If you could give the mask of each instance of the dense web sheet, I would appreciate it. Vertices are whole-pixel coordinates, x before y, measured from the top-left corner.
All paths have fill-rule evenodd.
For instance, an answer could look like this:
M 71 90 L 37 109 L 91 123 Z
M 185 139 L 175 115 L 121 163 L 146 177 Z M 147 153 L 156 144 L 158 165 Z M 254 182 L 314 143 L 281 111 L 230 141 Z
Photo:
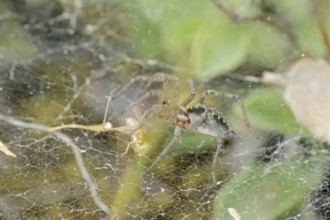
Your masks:
M 143 174 L 161 150 L 172 138 L 174 129 L 166 123 L 153 116 L 145 126 L 145 139 L 152 152 L 141 156 L 130 149 L 127 155 L 123 155 L 128 143 L 132 142 L 130 134 L 118 132 L 95 132 L 82 129 L 64 129 L 50 133 L 46 128 L 63 124 L 75 124 L 94 125 L 102 123 L 108 96 L 113 89 L 120 89 L 134 76 L 144 74 L 152 75 L 161 72 L 168 74 L 187 70 L 156 60 L 142 60 L 133 55 L 133 46 L 124 33 L 123 20 L 129 19 L 129 13 L 121 8 L 117 1 L 100 1 L 96 3 L 76 0 L 73 5 L 60 1 L 36 4 L 0 3 L 0 9 L 5 12 L 0 18 L 4 34 L 13 35 L 15 39 L 7 46 L 0 46 L 0 140 L 17 158 L 0 153 L 0 219 L 240 219 L 281 219 L 330 219 L 329 146 L 306 136 L 303 130 L 297 135 L 260 130 L 260 141 L 251 133 L 241 117 L 231 112 L 233 101 L 221 108 L 229 115 L 230 123 L 240 137 L 226 140 L 216 168 L 216 182 L 212 181 L 211 172 L 212 161 L 217 145 L 215 138 L 196 133 L 184 133 L 177 144 L 151 172 Z M 138 82 L 111 103 L 106 119 L 115 127 L 124 126 L 126 118 L 137 118 L 133 108 L 125 109 L 147 91 L 164 87 L 161 83 Z M 196 82 L 198 89 L 225 89 L 240 82 L 224 75 L 209 83 Z M 150 96 L 137 105 L 142 113 L 162 100 Z M 277 103 L 269 102 L 259 106 L 260 110 L 278 108 Z M 182 79 L 182 94 L 187 95 L 187 82 Z M 172 90 L 160 89 L 165 97 L 173 95 Z M 218 99 L 211 99 L 209 103 L 220 109 Z M 242 88 L 250 88 L 256 85 L 243 83 Z M 242 89 L 237 92 L 243 96 L 247 91 Z

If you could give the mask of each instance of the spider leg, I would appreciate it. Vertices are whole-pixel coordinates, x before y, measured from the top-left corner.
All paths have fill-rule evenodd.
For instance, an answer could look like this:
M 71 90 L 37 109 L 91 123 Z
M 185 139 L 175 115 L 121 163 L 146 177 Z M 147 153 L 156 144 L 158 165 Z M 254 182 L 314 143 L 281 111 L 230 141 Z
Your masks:
M 139 143 L 135 141 L 132 141 L 128 143 L 126 148 L 125 152 L 120 155 L 123 156 L 127 154 L 132 145 Z
M 191 122 L 186 130 L 187 131 L 191 131 L 197 128 L 207 117 L 207 113 L 205 111 L 204 113 L 200 115 Z
M 177 142 L 180 137 L 181 133 L 181 128 L 177 126 L 175 128 L 174 135 L 170 142 L 169 142 L 158 156 L 153 162 L 146 170 L 144 173 L 145 174 L 151 171 L 158 163 L 168 152 L 173 145 Z
M 148 82 L 147 86 L 148 86 L 153 82 L 163 82 L 164 85 L 168 80 L 178 81 L 178 78 L 172 75 L 167 74 L 158 72 L 160 73 L 153 74 L 155 75 L 147 76 L 143 75 L 137 76 L 131 79 L 119 92 L 115 93 L 115 91 L 116 89 L 111 90 L 109 95 L 104 116 L 103 123 L 105 125 L 108 112 L 111 101 L 113 100 L 122 94 L 135 83 L 141 81 L 143 81 Z
M 140 140 L 137 138 L 138 134 L 139 131 L 136 131 L 136 133 L 131 135 L 131 140 L 132 138 L 131 142 L 128 143 L 125 151 L 121 156 L 122 156 L 128 153 L 128 152 L 132 145 L 137 144 L 143 143 L 142 142 L 142 140 Z M 135 125 L 136 126 L 138 125 L 138 121 L 135 121 L 137 120 L 131 118 L 127 118 L 126 121 L 127 126 L 132 126 L 132 129 L 135 129 Z M 137 112 L 136 112 L 136 114 L 140 114 Z M 137 111 L 139 110 L 135 110 Z
M 162 91 L 158 90 L 152 90 L 148 91 L 142 96 L 135 101 L 131 103 L 128 107 L 124 109 L 121 113 L 123 113 L 137 105 L 139 103 L 152 96 L 160 96 L 162 95 Z
M 209 113 L 206 115 L 207 119 L 213 128 L 214 129 L 217 131 L 218 135 L 217 134 L 216 138 L 218 145 L 216 151 L 214 155 L 214 157 L 211 168 L 211 174 L 213 182 L 216 183 L 216 179 L 215 170 L 217 161 L 220 153 L 222 149 L 223 141 L 223 140 L 220 129 L 219 128 L 217 125 L 216 121 L 214 119 L 212 114 Z
M 199 100 L 199 103 L 204 103 L 206 97 L 209 96 L 222 96 L 222 97 L 234 99 L 239 105 L 243 116 L 243 120 L 244 120 L 246 126 L 256 139 L 260 140 L 259 136 L 255 133 L 251 126 L 250 122 L 249 122 L 247 114 L 241 98 L 240 96 L 234 94 L 222 92 L 214 90 L 205 90 L 202 94 Z
M 124 153 L 121 154 L 121 156 L 123 156 L 127 154 L 130 148 L 134 145 L 143 144 L 143 141 L 141 140 L 131 140 L 133 141 L 129 142 Z
M 150 81 L 148 81 L 146 85 L 145 85 L 143 90 L 141 92 L 140 90 L 139 96 L 142 94 L 146 93 L 151 85 L 153 83 Z
M 148 76 L 144 75 L 140 75 L 133 78 L 117 93 L 113 96 L 112 97 L 113 100 L 122 94 L 131 86 L 135 83 L 140 81 L 153 82 L 161 82 L 165 83 L 166 81 L 173 80 L 175 81 L 179 79 L 178 78 L 172 75 L 167 74 L 163 73 L 157 73 L 154 75 Z
M 195 95 L 196 94 L 194 85 L 192 80 L 191 79 L 189 80 L 188 81 L 190 89 L 190 95 L 187 97 L 185 99 L 182 103 L 182 104 L 180 105 L 185 107 L 194 99 Z
M 141 112 L 138 108 L 134 106 L 133 109 L 133 111 L 135 115 L 136 119 L 139 119 L 143 117 L 141 116 L 143 116 Z
M 135 129 L 132 130 L 131 135 L 133 134 L 147 123 L 147 119 L 151 116 L 153 115 L 157 116 L 159 112 L 161 109 L 161 105 L 157 104 L 155 105 L 151 108 L 145 111 L 143 115 L 140 118 L 135 128 Z
M 111 90 L 108 97 L 106 98 L 108 99 L 105 112 L 103 120 L 103 125 L 105 129 L 106 126 L 106 121 L 109 109 L 113 94 L 114 93 L 116 89 L 112 89 L 114 90 Z

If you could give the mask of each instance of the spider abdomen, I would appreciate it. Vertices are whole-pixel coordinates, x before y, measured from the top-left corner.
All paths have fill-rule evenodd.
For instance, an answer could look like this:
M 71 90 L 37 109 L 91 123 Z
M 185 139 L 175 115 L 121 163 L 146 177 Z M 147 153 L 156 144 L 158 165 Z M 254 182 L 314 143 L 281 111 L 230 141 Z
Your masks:
M 206 114 L 207 115 L 200 124 L 196 127 L 196 131 L 207 135 L 214 136 L 214 137 L 218 136 L 219 131 L 221 135 L 225 137 L 234 137 L 238 135 L 230 128 L 230 127 L 222 114 L 212 107 L 204 104 L 198 103 L 196 103 L 191 106 L 187 110 L 190 123 L 192 123 L 199 118 L 202 114 Z

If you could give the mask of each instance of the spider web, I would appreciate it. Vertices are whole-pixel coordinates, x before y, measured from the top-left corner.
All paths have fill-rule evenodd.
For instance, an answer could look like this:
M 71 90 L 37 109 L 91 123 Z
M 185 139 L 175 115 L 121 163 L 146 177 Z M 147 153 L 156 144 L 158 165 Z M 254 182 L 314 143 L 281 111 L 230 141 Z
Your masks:
M 162 72 L 170 74 L 181 69 L 158 60 L 143 60 L 136 57 L 130 40 L 126 37 L 123 20 L 129 19 L 129 12 L 121 11 L 119 1 L 76 1 L 72 4 L 62 1 L 32 3 L 18 0 L 11 3 L 0 3 L 1 11 L 6 11 L 1 18 L 3 33 L 8 34 L 8 46 L 1 46 L 0 73 L 0 100 L 1 106 L 0 139 L 18 158 L 13 158 L 0 153 L 1 192 L 0 197 L 0 219 L 234 219 L 227 209 L 232 208 L 244 219 L 329 219 L 329 175 L 327 169 L 329 162 L 329 152 L 326 144 L 283 133 L 273 133 L 261 130 L 262 138 L 258 140 L 250 134 L 243 120 L 237 116 L 230 117 L 233 128 L 240 134 L 239 138 L 225 141 L 221 159 L 217 167 L 217 183 L 212 183 L 211 172 L 212 161 L 216 146 L 214 138 L 194 133 L 185 133 L 171 151 L 150 174 L 142 175 L 154 157 L 140 157 L 131 150 L 126 156 L 122 154 L 131 140 L 129 135 L 113 132 L 102 133 L 77 129 L 68 129 L 52 133 L 46 131 L 47 126 L 75 123 L 89 125 L 102 123 L 108 95 L 113 88 L 119 89 L 134 76 L 147 73 L 152 74 Z M 107 118 L 115 127 L 124 125 L 126 118 L 136 118 L 132 109 L 122 111 L 145 92 L 146 83 L 138 83 L 112 102 Z M 158 137 L 154 148 L 163 146 L 173 137 L 173 128 L 158 120 L 152 120 L 148 125 L 148 134 Z M 223 76 L 204 86 L 208 88 L 229 90 L 239 84 L 243 89 L 234 91 L 244 95 L 249 84 Z M 137 105 L 143 112 L 159 101 L 152 97 Z M 277 108 L 271 103 L 266 103 L 262 108 Z M 156 83 L 149 88 L 159 88 Z

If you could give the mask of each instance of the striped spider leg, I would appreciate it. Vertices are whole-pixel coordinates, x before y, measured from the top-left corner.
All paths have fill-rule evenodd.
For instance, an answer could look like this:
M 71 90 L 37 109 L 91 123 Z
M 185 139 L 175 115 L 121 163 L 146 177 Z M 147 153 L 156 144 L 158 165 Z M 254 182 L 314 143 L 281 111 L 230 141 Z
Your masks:
M 139 75 L 134 77 L 125 85 L 121 88 L 119 92 L 113 94 L 115 90 L 112 90 L 109 95 L 103 122 L 104 126 L 106 126 L 106 120 L 108 113 L 110 102 L 118 97 L 124 93 L 134 84 L 138 82 L 147 82 L 146 88 L 150 86 L 152 83 L 156 83 L 159 82 L 163 84 L 163 87 L 166 87 L 169 81 L 172 81 L 176 83 L 179 83 L 179 79 L 175 76 L 164 73 L 159 72 L 153 75 Z M 135 106 L 139 103 L 148 98 L 152 96 L 159 96 L 163 94 L 160 90 L 153 89 L 151 90 L 146 92 L 137 100 L 133 102 L 126 108 L 122 111 L 122 113 Z M 145 122 L 147 118 L 155 112 L 156 105 L 144 113 L 140 121 L 139 126 L 135 129 L 139 129 Z
M 234 99 L 239 105 L 241 110 L 246 127 L 250 130 L 251 134 L 259 140 L 260 139 L 256 134 L 252 128 L 248 119 L 241 97 L 237 95 L 214 90 L 205 90 L 202 94 L 198 102 L 201 106 L 204 102 L 206 97 L 211 96 L 220 96 L 222 97 Z M 229 137 L 233 137 L 237 136 L 235 132 L 229 129 L 229 127 L 227 123 L 218 111 L 217 113 L 214 108 L 207 107 L 212 110 L 213 119 L 211 116 L 210 119 L 210 123 L 214 129 L 219 128 L 221 130 L 217 129 L 219 134 L 225 138 Z M 217 149 L 215 153 L 212 165 L 212 178 L 214 182 L 215 180 L 215 168 L 217 160 L 221 151 L 222 143 L 221 145 L 220 139 L 219 141 L 220 135 L 216 136 L 218 143 Z M 215 135 L 210 135 L 213 136 Z
M 123 86 L 121 90 L 112 96 L 111 95 L 111 100 L 113 100 L 128 90 L 134 83 L 144 81 L 148 83 L 149 86 L 150 84 L 150 82 L 160 82 L 164 84 L 165 86 L 168 81 L 178 81 L 180 80 L 176 77 L 175 76 L 159 72 L 153 75 L 148 76 L 146 75 L 141 75 L 134 77 L 124 86 Z
M 214 90 L 205 90 L 202 94 L 198 102 L 200 103 L 204 103 L 206 97 L 211 96 L 220 96 L 222 97 L 234 99 L 239 105 L 242 113 L 245 124 L 252 134 L 259 140 L 260 138 L 256 134 L 252 128 L 248 119 L 246 111 L 242 101 L 241 97 L 237 95 Z
M 154 89 L 147 91 L 139 98 L 133 102 L 121 112 L 123 113 L 129 109 L 133 108 L 137 120 L 132 118 L 126 118 L 126 124 L 130 129 L 130 134 L 132 141 L 128 143 L 127 147 L 125 151 L 122 155 L 126 155 L 131 147 L 136 152 L 140 157 L 146 149 L 150 147 L 150 144 L 143 142 L 144 131 L 143 127 L 151 115 L 158 115 L 160 105 L 154 105 L 149 109 L 145 111 L 143 115 L 141 113 L 135 106 L 139 103 L 152 96 L 161 96 L 164 92 L 161 90 Z M 145 75 L 140 75 L 133 78 L 125 85 L 121 89 L 120 91 L 114 94 L 115 89 L 111 91 L 109 96 L 103 122 L 105 132 L 108 130 L 107 127 L 108 122 L 106 122 L 109 107 L 111 101 L 115 99 L 127 91 L 134 83 L 141 82 L 148 82 L 144 89 L 147 89 L 152 83 L 156 83 L 158 82 L 162 83 L 163 87 L 166 87 L 169 81 L 172 81 L 178 84 L 179 80 L 177 77 L 163 73 L 158 73 L 149 76 Z M 113 128 L 108 129 L 113 131 Z

